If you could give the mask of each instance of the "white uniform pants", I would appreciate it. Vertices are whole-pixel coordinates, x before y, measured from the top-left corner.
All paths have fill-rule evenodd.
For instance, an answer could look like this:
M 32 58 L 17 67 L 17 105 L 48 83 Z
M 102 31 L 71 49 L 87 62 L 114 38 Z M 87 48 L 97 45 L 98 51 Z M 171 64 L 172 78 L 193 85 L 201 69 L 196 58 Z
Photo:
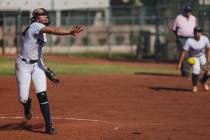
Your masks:
M 27 64 L 26 62 L 22 61 L 20 57 L 18 56 L 16 60 L 16 78 L 18 87 L 18 91 L 19 97 L 20 102 L 25 103 L 27 102 L 29 96 L 29 92 L 31 80 L 32 80 L 35 89 L 35 93 L 37 93 L 41 92 L 46 91 L 46 77 L 43 68 L 44 68 L 42 62 L 40 61 L 36 63 L 32 64 Z
M 196 64 L 192 65 L 192 73 L 198 75 L 200 74 L 201 69 L 201 65 L 204 65 L 206 63 L 206 59 L 205 55 L 204 55 L 197 57 L 192 57 L 195 59 L 195 63 Z

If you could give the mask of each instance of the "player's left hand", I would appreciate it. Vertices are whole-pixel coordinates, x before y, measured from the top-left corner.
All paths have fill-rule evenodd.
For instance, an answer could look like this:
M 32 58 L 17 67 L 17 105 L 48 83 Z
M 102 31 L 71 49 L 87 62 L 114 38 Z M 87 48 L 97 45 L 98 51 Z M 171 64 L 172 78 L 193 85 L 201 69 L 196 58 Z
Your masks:
M 44 71 L 47 78 L 51 81 L 56 84 L 60 82 L 60 81 L 55 74 L 50 68 L 45 68 Z
M 82 27 L 80 26 L 77 26 L 73 27 L 72 31 L 70 33 L 72 36 L 76 38 L 79 33 L 83 31 Z

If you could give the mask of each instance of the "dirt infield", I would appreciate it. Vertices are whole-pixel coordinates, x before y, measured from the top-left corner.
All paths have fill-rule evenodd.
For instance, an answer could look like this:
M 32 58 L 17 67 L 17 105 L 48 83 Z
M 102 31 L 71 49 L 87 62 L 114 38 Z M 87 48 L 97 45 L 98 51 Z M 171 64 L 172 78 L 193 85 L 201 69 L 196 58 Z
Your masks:
M 0 105 L 0 140 L 44 140 L 48 139 L 57 140 L 206 140 L 210 139 L 210 92 L 203 92 L 201 86 L 198 94 L 191 93 L 191 84 L 189 80 L 178 76 L 162 75 L 153 75 L 133 74 L 129 75 L 75 75 L 60 75 L 62 83 L 56 86 L 48 82 L 48 96 L 50 103 L 54 126 L 58 129 L 58 134 L 54 136 L 43 134 L 43 122 L 39 108 L 38 102 L 32 88 L 30 94 L 33 100 L 32 104 L 33 118 L 27 122 L 23 119 L 22 107 L 17 100 L 17 90 L 14 76 L 0 76 L 0 96 L 1 100 Z M 129 63 L 129 65 L 138 65 L 136 64 Z M 100 60 L 97 62 L 101 63 L 104 61 Z M 155 66 L 159 64 L 154 64 Z

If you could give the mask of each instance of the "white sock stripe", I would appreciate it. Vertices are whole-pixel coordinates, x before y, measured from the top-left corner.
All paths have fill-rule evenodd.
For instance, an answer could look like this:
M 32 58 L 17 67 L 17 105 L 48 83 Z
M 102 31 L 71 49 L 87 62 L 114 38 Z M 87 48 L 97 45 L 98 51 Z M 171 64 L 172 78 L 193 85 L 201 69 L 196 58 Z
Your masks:
M 48 104 L 48 102 L 43 102 L 45 103 L 40 103 L 43 104 Z

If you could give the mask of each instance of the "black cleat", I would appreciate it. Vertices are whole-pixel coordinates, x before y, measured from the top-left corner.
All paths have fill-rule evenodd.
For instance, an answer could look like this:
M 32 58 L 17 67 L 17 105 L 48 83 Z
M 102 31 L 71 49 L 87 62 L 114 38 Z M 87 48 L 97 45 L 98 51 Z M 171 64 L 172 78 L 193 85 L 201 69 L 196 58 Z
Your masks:
M 51 126 L 49 126 L 45 128 L 45 133 L 48 134 L 53 135 L 57 134 L 57 133 L 56 129 Z
M 31 108 L 31 104 L 32 100 L 30 97 L 27 102 L 24 104 L 23 103 L 24 107 L 24 115 L 27 120 L 30 120 L 32 116 L 32 114 L 30 110 Z

